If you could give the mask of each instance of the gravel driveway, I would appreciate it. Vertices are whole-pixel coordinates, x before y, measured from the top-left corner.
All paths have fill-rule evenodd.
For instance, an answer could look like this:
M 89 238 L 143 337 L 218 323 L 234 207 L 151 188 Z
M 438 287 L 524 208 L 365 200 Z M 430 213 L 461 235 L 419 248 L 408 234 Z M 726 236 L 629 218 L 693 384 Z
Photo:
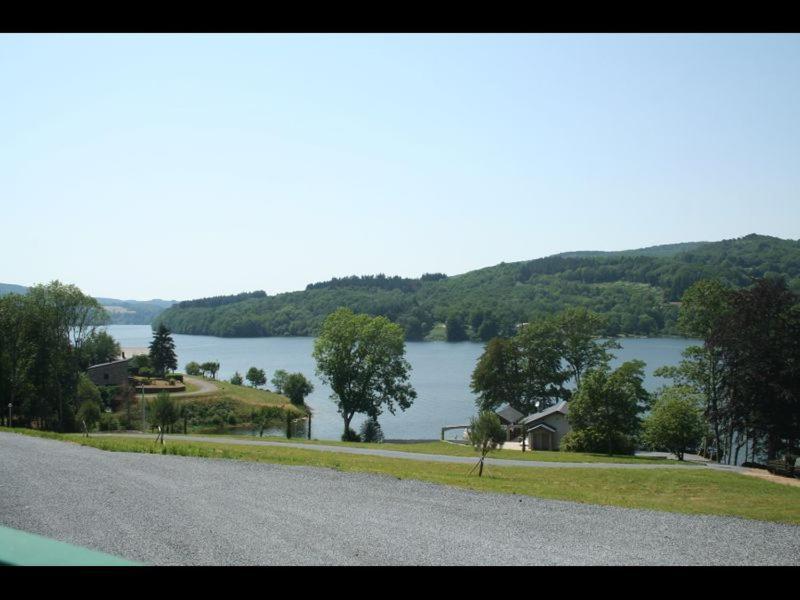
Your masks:
M 325 469 L 170 456 L 110 452 L 49 440 L 0 432 L 0 523 L 149 564 L 303 564 L 342 565 L 523 564 L 542 565 L 565 564 L 800 564 L 800 527 L 723 517 L 695 516 L 589 505 L 519 496 L 482 493 L 377 475 L 342 473 Z

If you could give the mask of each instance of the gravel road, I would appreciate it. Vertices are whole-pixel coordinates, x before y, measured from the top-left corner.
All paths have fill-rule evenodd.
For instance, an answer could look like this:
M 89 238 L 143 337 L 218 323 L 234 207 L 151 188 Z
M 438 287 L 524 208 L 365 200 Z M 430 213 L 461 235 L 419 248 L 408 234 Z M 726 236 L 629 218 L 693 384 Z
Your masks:
M 529 564 L 533 565 L 656 564 L 800 564 L 800 527 L 723 517 L 695 516 L 589 505 L 519 496 L 481 493 L 385 476 L 336 472 L 324 469 L 169 456 L 110 452 L 16 434 L 0 433 L 0 524 L 151 564 L 274 565 Z

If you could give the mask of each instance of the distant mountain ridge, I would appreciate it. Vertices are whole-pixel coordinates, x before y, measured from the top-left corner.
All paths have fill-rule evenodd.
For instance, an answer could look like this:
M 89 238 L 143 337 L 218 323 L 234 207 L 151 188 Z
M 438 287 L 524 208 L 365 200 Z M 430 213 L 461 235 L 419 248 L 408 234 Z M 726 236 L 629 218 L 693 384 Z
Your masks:
M 683 252 L 687 252 L 695 250 L 705 245 L 713 242 L 702 242 L 689 242 L 659 245 L 636 249 L 616 251 L 574 251 L 561 253 L 553 256 L 566 257 L 618 256 L 623 255 L 632 256 L 656 256 L 665 257 L 674 256 Z
M 448 338 L 483 340 L 514 333 L 519 323 L 527 322 L 570 306 L 584 306 L 607 317 L 606 335 L 646 335 L 677 334 L 677 302 L 689 285 L 702 278 L 718 278 L 736 288 L 749 285 L 755 277 L 785 277 L 790 287 L 800 293 L 800 241 L 752 234 L 740 238 L 711 242 L 690 242 L 611 252 L 589 251 L 563 253 L 532 260 L 500 264 L 449 277 L 443 274 L 427 274 L 417 278 L 380 275 L 352 276 L 309 284 L 305 290 L 267 296 L 263 291 L 186 301 L 167 309 L 154 320 L 154 324 L 163 323 L 176 333 L 239 337 L 316 335 L 326 315 L 341 306 L 373 315 L 382 315 L 403 326 L 408 340 L 430 339 L 449 330 Z M 454 331 L 463 331 L 463 338 L 453 336 Z
M 111 324 L 149 324 L 164 310 L 176 303 L 175 301 L 156 299 L 146 301 L 128 300 L 123 300 L 101 297 L 95 299 L 105 307 L 109 314 Z M 0 283 L 0 296 L 10 293 L 27 294 L 29 287 L 13 284 Z

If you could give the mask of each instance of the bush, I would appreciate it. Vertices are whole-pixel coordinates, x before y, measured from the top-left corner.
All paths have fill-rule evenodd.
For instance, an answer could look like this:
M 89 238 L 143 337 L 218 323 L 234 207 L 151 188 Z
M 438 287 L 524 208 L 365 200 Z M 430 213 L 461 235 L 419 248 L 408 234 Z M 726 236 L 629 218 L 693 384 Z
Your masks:
M 148 367 L 142 367 L 138 369 L 138 374 L 143 377 L 148 378 L 152 377 L 154 374 L 152 368 Z
M 121 429 L 120 423 L 118 419 L 109 413 L 103 413 L 100 418 L 99 423 L 99 427 L 100 431 L 117 431 Z
M 351 428 L 348 428 L 346 432 L 341 436 L 341 441 L 348 442 L 360 442 L 361 440 L 360 436 Z
M 362 442 L 383 442 L 384 436 L 380 425 L 377 419 L 372 418 L 363 423 L 360 429 L 360 437 Z
M 133 356 L 129 363 L 129 370 L 134 374 L 141 374 L 143 369 L 152 369 L 152 365 L 148 354 L 141 354 Z
M 563 451 L 572 452 L 582 452 L 603 453 L 608 454 L 608 442 L 605 436 L 593 436 L 591 430 L 577 430 L 573 429 L 563 436 L 560 442 L 559 449 Z M 612 441 L 612 454 L 626 454 L 630 455 L 634 454 L 636 446 L 636 441 L 634 437 L 621 434 L 615 434 Z
M 194 361 L 188 362 L 185 367 L 186 374 L 192 376 L 200 376 L 201 372 L 199 363 Z
M 172 385 L 176 381 L 183 383 L 183 374 L 179 373 L 173 373 L 167 375 L 167 379 L 170 380 L 170 381 Z
M 243 383 L 243 379 L 241 375 L 237 370 L 231 378 L 230 381 L 231 384 L 241 386 Z

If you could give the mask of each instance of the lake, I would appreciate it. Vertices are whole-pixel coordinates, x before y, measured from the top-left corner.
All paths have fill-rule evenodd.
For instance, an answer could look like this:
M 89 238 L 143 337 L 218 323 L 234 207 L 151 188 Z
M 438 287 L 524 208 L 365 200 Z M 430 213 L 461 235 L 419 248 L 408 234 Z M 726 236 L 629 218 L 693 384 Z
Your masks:
M 442 426 L 466 424 L 475 413 L 474 395 L 469 388 L 471 373 L 483 349 L 483 344 L 470 342 L 451 343 L 443 342 L 406 342 L 407 358 L 412 367 L 411 381 L 418 394 L 416 401 L 406 412 L 399 411 L 395 416 L 385 412 L 379 419 L 386 439 L 438 439 Z M 227 338 L 174 334 L 179 370 L 184 371 L 186 363 L 213 361 L 221 363 L 218 378 L 229 379 L 236 370 L 243 376 L 252 365 L 264 369 L 269 380 L 278 368 L 291 372 L 301 372 L 314 382 L 315 390 L 305 401 L 314 411 L 312 436 L 319 439 L 339 439 L 344 425 L 330 396 L 331 391 L 315 375 L 315 363 L 312 357 L 313 337 Z M 619 339 L 623 348 L 617 351 L 612 367 L 627 360 L 640 359 L 647 363 L 645 384 L 648 390 L 653 391 L 668 381 L 651 375 L 660 366 L 678 364 L 683 349 L 700 341 L 675 338 Z M 109 325 L 106 330 L 124 347 L 147 347 L 152 339 L 150 325 Z M 365 418 L 357 416 L 351 425 L 357 430 Z M 447 437 L 456 437 L 461 432 L 453 431 Z

